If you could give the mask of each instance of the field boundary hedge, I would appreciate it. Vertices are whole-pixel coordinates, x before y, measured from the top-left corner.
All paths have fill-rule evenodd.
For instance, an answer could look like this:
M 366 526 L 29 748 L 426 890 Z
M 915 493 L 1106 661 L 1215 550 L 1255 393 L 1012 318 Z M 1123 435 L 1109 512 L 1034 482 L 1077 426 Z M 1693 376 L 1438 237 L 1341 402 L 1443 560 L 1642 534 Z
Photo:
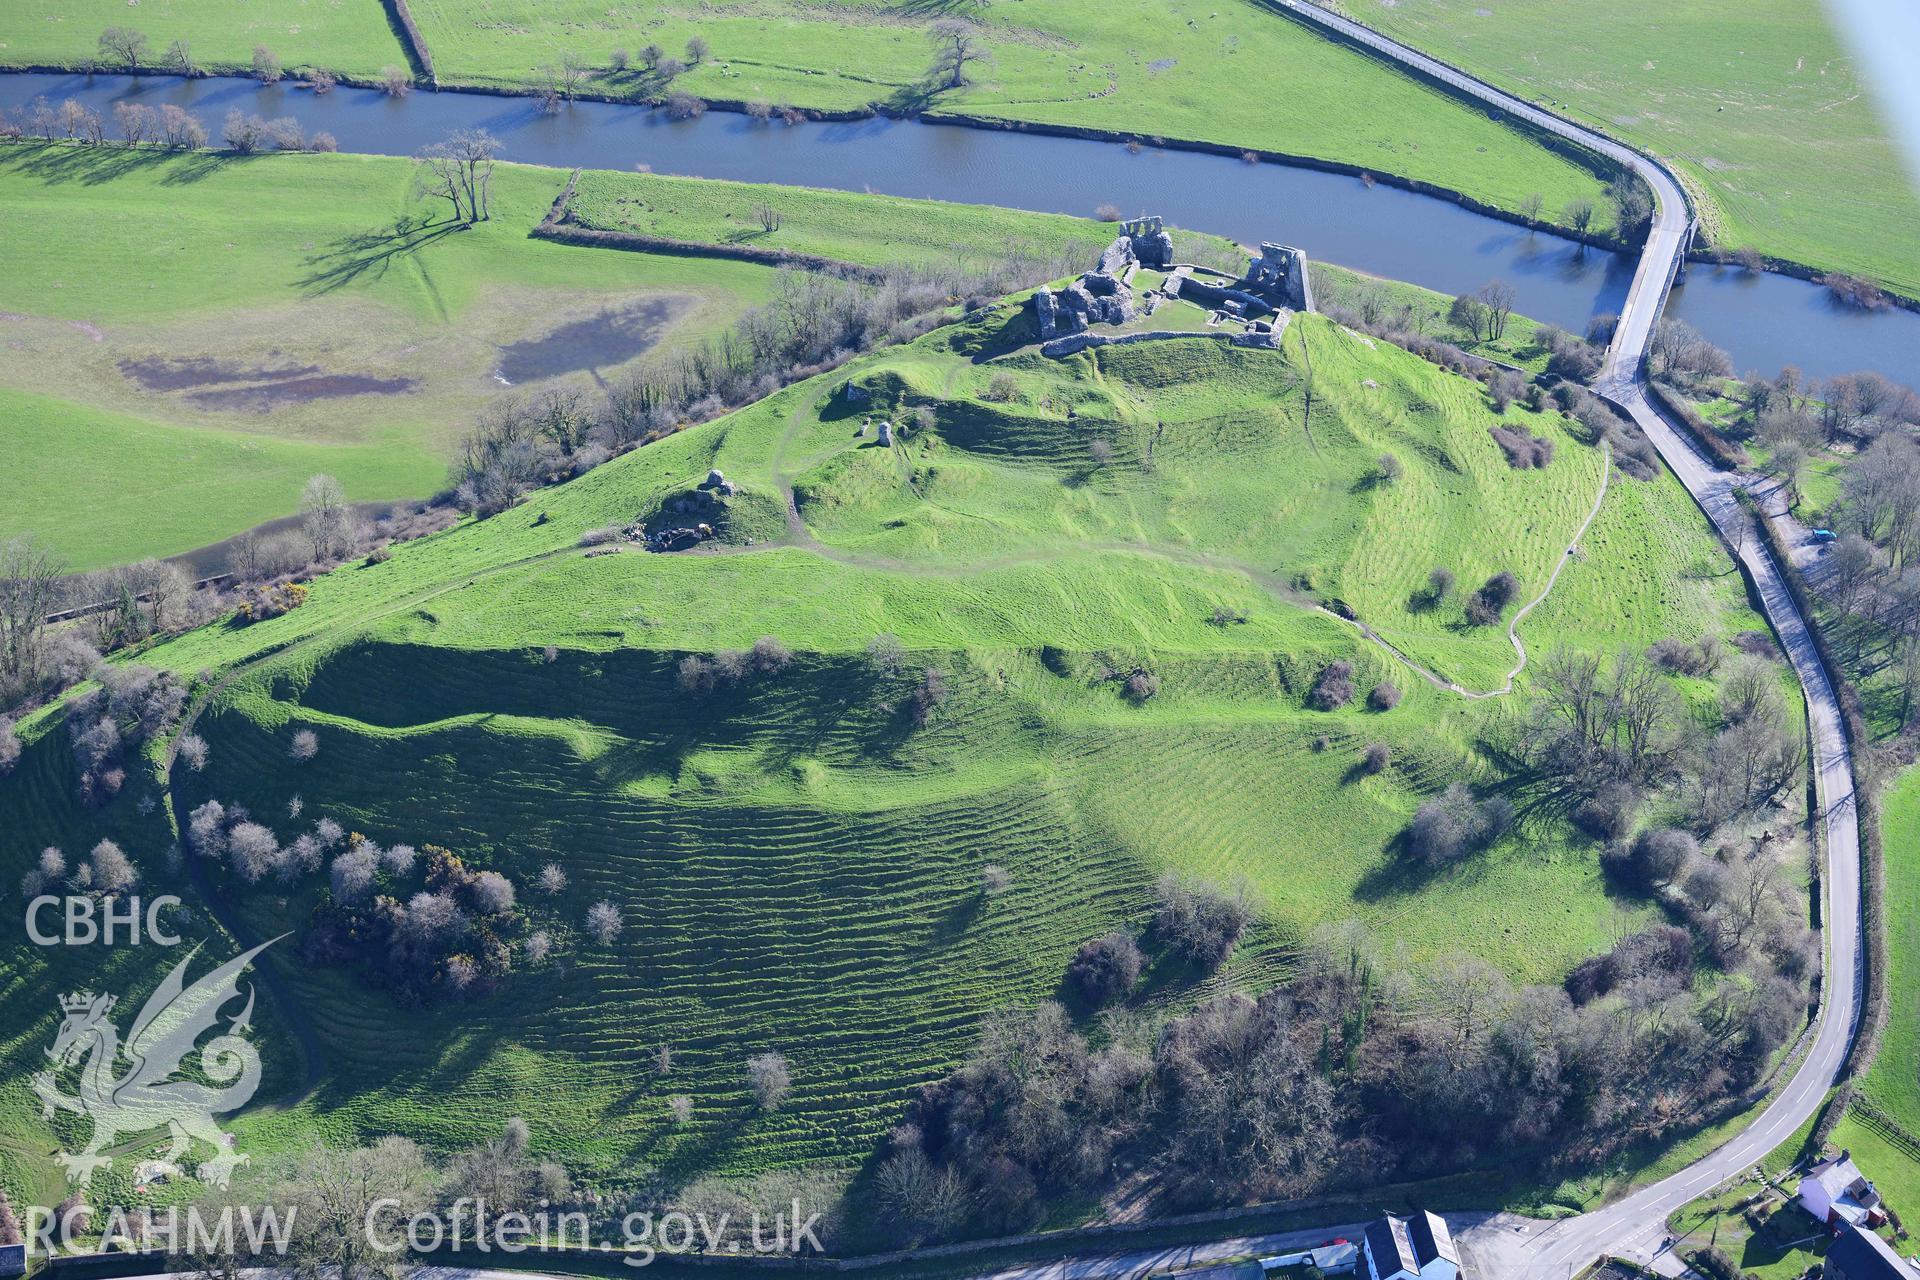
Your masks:
M 429 47 L 411 15 L 407 0 L 383 0 L 390 22 L 402 36 L 402 41 L 413 60 L 420 75 L 434 88 L 438 89 L 438 81 Z
M 690 241 L 590 228 L 571 223 L 543 223 L 530 232 L 531 237 L 556 242 L 675 256 L 731 259 L 773 266 L 793 266 L 808 270 L 859 277 L 877 282 L 884 274 L 875 268 L 819 255 L 749 246 Z

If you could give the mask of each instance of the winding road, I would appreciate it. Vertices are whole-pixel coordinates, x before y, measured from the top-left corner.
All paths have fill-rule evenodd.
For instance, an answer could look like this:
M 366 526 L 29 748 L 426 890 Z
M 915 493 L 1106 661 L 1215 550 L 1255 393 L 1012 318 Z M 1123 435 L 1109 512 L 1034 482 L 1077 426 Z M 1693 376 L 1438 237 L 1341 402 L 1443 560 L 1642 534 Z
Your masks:
M 1684 190 L 1666 167 L 1612 139 L 1545 110 L 1306 0 L 1263 0 L 1268 5 L 1630 168 L 1646 182 L 1658 202 L 1655 217 L 1595 391 L 1633 419 L 1738 555 L 1756 585 L 1762 605 L 1804 690 L 1826 858 L 1821 879 L 1826 963 L 1817 1032 L 1789 1082 L 1747 1128 L 1700 1160 L 1603 1208 L 1548 1224 L 1507 1214 L 1447 1214 L 1473 1274 L 1486 1280 L 1566 1280 L 1603 1254 L 1643 1256 L 1670 1275 L 1682 1269 L 1678 1260 L 1660 1251 L 1667 1216 L 1719 1183 L 1747 1169 L 1799 1131 L 1838 1080 L 1861 1015 L 1864 989 L 1859 842 L 1850 750 L 1833 684 L 1779 567 L 1758 538 L 1741 535 L 1748 518 L 1734 495 L 1751 478 L 1717 468 L 1650 399 L 1644 373 L 1648 346 L 1696 225 Z M 1291 1248 L 1354 1228 L 1349 1224 L 1281 1235 L 1246 1237 L 1198 1246 L 1088 1256 L 997 1272 L 995 1280 L 1077 1280 L 1082 1277 L 1136 1275 L 1224 1258 Z

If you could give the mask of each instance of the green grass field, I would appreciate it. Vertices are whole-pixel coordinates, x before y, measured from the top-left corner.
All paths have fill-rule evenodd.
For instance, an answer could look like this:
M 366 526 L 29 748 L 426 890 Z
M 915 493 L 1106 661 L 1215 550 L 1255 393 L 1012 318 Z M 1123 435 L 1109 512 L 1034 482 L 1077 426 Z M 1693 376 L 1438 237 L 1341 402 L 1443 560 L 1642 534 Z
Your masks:
M 649 344 L 700 341 L 769 294 L 776 272 L 758 264 L 560 245 L 527 238 L 566 180 L 559 170 L 503 165 L 495 172 L 493 220 L 464 231 L 425 218 L 440 215 L 409 199 L 410 166 L 403 160 L 341 155 L 218 156 L 25 145 L 0 147 L 0 221 L 34 249 L 0 279 L 0 333 L 12 357 L 0 371 L 0 434 L 14 463 L 0 477 L 0 538 L 33 529 L 81 568 L 189 550 L 291 512 L 308 475 L 332 471 L 355 501 L 426 497 L 445 485 L 447 450 L 493 397 L 517 344 L 535 343 L 553 378 L 585 388 L 620 375 Z M 1054 253 L 1064 245 L 1103 242 L 1108 231 L 1090 220 L 840 193 L 791 191 L 778 196 L 796 235 L 866 263 L 927 262 L 935 234 Z M 587 176 L 589 197 L 631 184 L 682 212 L 672 235 L 724 243 L 728 218 L 746 220 L 764 189 L 681 179 Z M 269 400 L 253 396 L 269 375 L 289 370 L 374 379 L 387 388 L 353 395 Z M 146 384 L 128 370 L 185 363 L 216 366 L 213 375 L 170 389 Z
M 1882 280 L 1908 297 L 1920 296 L 1920 252 L 1909 230 L 1920 220 L 1920 199 L 1902 168 L 1873 97 L 1820 7 L 1795 0 L 1715 0 L 1678 6 L 1650 0 L 1572 6 L 1555 0 L 1511 0 L 1491 8 L 1473 0 L 1343 0 L 1335 6 L 1372 26 L 1673 160 L 1697 197 L 1713 243 Z
M 1592 173 L 1469 107 L 1246 0 L 1217 7 L 1189 0 L 1169 6 L 1064 0 L 1042 6 L 1022 0 L 996 7 L 867 0 L 836 6 L 772 0 L 716 8 L 627 0 L 609 5 L 575 0 L 424 0 L 412 6 L 443 84 L 525 89 L 569 53 L 594 70 L 589 90 L 617 96 L 651 96 L 662 90 L 658 77 L 638 70 L 638 53 L 651 42 L 682 58 L 689 38 L 704 37 L 714 52 L 675 81 L 676 87 L 709 98 L 845 111 L 874 104 L 964 112 L 1004 120 L 1082 127 L 1148 138 L 1196 140 L 1326 159 L 1426 182 L 1511 210 L 1539 192 L 1550 215 L 1576 197 L 1599 198 L 1603 184 Z M 91 57 L 101 27 L 115 21 L 140 26 L 158 46 L 207 24 L 185 4 L 127 14 L 102 12 L 91 19 L 40 2 L 0 14 L 0 61 L 73 65 Z M 331 0 L 356 6 L 371 30 L 355 38 L 350 56 L 339 51 L 334 27 L 321 28 L 310 45 L 297 33 L 275 43 L 283 59 L 361 71 L 398 59 L 378 0 Z M 973 68 L 974 85 L 926 97 L 921 86 L 932 54 L 927 31 L 942 16 L 976 18 L 991 59 Z M 253 12 L 274 15 L 274 26 L 299 27 L 318 0 L 256 0 Z M 257 36 L 223 32 L 204 41 L 207 56 L 245 60 Z M 616 47 L 635 55 L 635 69 L 621 75 L 610 66 Z M 1125 201 L 1125 192 L 1089 193 L 1087 213 L 1104 200 Z
M 917 1085 L 949 1069 L 987 1009 L 1051 995 L 1080 940 L 1147 915 L 1152 878 L 1169 868 L 1248 885 L 1261 917 L 1214 985 L 1271 982 L 1306 929 L 1353 917 L 1406 942 L 1411 958 L 1468 949 L 1522 980 L 1552 981 L 1648 910 L 1606 891 L 1592 845 L 1543 820 L 1451 873 L 1413 874 L 1392 845 L 1419 800 L 1455 779 L 1496 777 L 1479 739 L 1508 703 L 1474 703 L 1434 687 L 1311 601 L 1339 597 L 1403 648 L 1464 681 L 1498 680 L 1512 649 L 1458 625 L 1457 604 L 1421 613 L 1406 598 L 1437 560 L 1468 582 L 1510 566 L 1531 597 L 1595 501 L 1604 461 L 1551 418 L 1513 415 L 1558 444 L 1550 467 L 1515 473 L 1499 457 L 1479 386 L 1308 315 L 1278 353 L 1186 338 L 1046 361 L 1021 344 L 1030 321 L 1006 306 L 620 458 L 516 508 L 320 579 L 303 608 L 243 629 L 217 624 L 158 645 L 143 660 L 227 682 L 198 726 L 213 748 L 204 774 L 140 775 L 99 815 L 76 807 L 64 730 L 47 714 L 26 722 L 27 759 L 0 788 L 0 876 L 15 877 L 43 844 L 81 849 L 111 830 L 162 886 L 167 807 L 141 818 L 139 797 L 164 794 L 175 814 L 216 795 L 279 825 L 290 797 L 380 841 L 440 842 L 523 883 L 551 859 L 574 877 L 563 899 L 535 907 L 562 932 L 561 963 L 515 976 L 498 996 L 412 1018 L 396 1037 L 392 1004 L 340 972 L 272 962 L 314 1027 L 322 1051 L 312 1092 L 285 1099 L 298 1074 L 284 1058 L 268 1105 L 238 1121 L 244 1150 L 397 1130 L 444 1148 L 493 1132 L 505 1112 L 525 1113 L 536 1141 L 602 1187 L 862 1162 Z M 1640 582 L 1681 562 L 1725 569 L 1683 490 L 1618 477 L 1558 587 L 1521 630 L 1535 654 L 1563 640 L 1597 647 L 1756 626 L 1734 574 Z M 582 555 L 580 533 L 647 515 L 717 466 L 743 488 L 726 539 L 705 553 Z M 0 992 L 9 1080 L 23 1079 L 75 974 L 45 957 Z M 798 653 L 789 671 L 700 697 L 676 687 L 675 662 L 772 633 Z M 948 675 L 953 697 L 921 731 L 860 654 L 881 630 Z M 44 1193 L 51 1140 L 19 1089 L 0 1095 L 0 1176 L 20 1204 Z M 1320 666 L 1338 657 L 1407 691 L 1395 711 L 1308 711 L 1303 698 Z M 795 1099 L 773 1116 L 748 1107 L 741 1062 L 770 1048 L 793 1060 Z M 254 929 L 306 918 L 313 881 L 237 894 Z M 890 451 L 854 434 L 863 415 L 926 407 L 935 421 Z M 628 927 L 611 949 L 578 936 L 586 903 L 617 901 Z M 1150 1008 L 1193 999 L 1195 981 L 1160 964 L 1139 999 Z M 1134 706 L 1105 672 L 1140 665 L 1161 677 L 1158 696 Z M 319 734 L 319 756 L 294 772 L 285 745 L 297 727 Z M 1368 741 L 1392 745 L 1392 767 L 1363 778 L 1354 763 Z M 1389 447 L 1406 466 L 1390 486 L 1368 478 Z M 986 863 L 1012 873 L 1005 895 L 980 893 Z M 660 1042 L 677 1051 L 671 1077 L 648 1074 Z M 996 372 L 1014 380 L 1013 400 L 981 400 Z M 669 1122 L 668 1096 L 696 1099 L 686 1127 Z M 873 398 L 850 414 L 841 387 L 851 378 Z
M 1887 1019 L 1879 1052 L 1858 1089 L 1867 1106 L 1852 1108 L 1834 1133 L 1833 1144 L 1849 1147 L 1895 1209 L 1909 1220 L 1920 1214 L 1920 1102 L 1920 1019 L 1915 1018 L 1915 1001 L 1920 995 L 1920 771 L 1910 770 L 1883 796 L 1882 828 L 1885 857 L 1885 919 L 1889 994 Z
M 138 8 L 116 0 L 16 0 L 0 23 L 0 59 L 11 65 L 85 68 L 96 56 L 99 35 L 107 26 L 131 26 L 149 36 L 149 58 L 156 62 L 174 40 L 187 40 L 197 64 L 212 72 L 249 69 L 255 46 L 265 44 L 289 70 L 307 65 L 372 80 L 388 65 L 407 67 L 408 61 L 379 0 L 271 0 L 238 8 L 196 0 L 147 0 Z
M 1093 261 L 1116 233 L 1112 224 L 994 207 L 809 188 L 599 170 L 583 171 L 568 210 L 568 220 L 586 227 L 684 241 L 793 252 L 866 265 L 951 265 L 967 261 L 969 244 L 991 254 L 1023 247 L 1042 255 L 1071 249 Z M 760 215 L 763 206 L 777 214 L 778 225 L 769 231 Z M 1223 249 L 1227 242 L 1207 237 Z
M 1203 140 L 1332 159 L 1440 184 L 1511 209 L 1531 192 L 1542 191 L 1549 209 L 1599 188 L 1594 178 L 1478 112 L 1245 0 L 1214 6 L 1182 0 L 1168 6 L 1065 0 L 1045 5 L 933 6 L 873 0 L 837 7 L 768 0 L 716 10 L 632 0 L 610 6 L 575 0 L 497 0 L 482 7 L 467 0 L 425 0 L 415 11 L 443 78 L 482 84 L 525 84 L 536 68 L 570 52 L 601 68 L 617 46 L 635 53 L 650 42 L 677 56 L 690 37 L 704 37 L 714 52 L 675 84 L 698 95 L 844 110 L 892 100 L 915 104 L 931 54 L 925 29 L 935 18 L 956 13 L 979 20 L 992 61 L 973 72 L 977 84 L 936 95 L 927 105 L 1010 120 L 1071 125 L 1150 137 Z M 646 76 L 604 77 L 607 88 L 647 87 Z

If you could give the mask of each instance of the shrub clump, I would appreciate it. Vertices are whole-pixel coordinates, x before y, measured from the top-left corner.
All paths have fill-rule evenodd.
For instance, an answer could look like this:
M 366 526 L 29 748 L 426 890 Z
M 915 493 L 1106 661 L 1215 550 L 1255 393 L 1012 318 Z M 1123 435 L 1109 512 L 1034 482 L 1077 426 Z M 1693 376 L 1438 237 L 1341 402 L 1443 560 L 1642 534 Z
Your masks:
M 1205 884 L 1191 884 L 1170 873 L 1160 879 L 1156 886 L 1158 904 L 1153 924 L 1156 937 L 1173 953 L 1210 970 L 1226 957 L 1252 918 L 1252 909 L 1243 891 L 1226 892 Z
M 1144 955 L 1132 936 L 1124 932 L 1114 931 L 1084 943 L 1067 969 L 1068 984 L 1092 1005 L 1104 1005 L 1127 995 L 1138 982 L 1145 967 Z
M 255 622 L 281 616 L 304 604 L 310 590 L 305 583 L 287 582 L 260 584 L 249 588 L 237 607 L 236 618 L 243 623 Z
M 1470 598 L 1465 609 L 1466 620 L 1473 626 L 1487 626 L 1497 624 L 1518 592 L 1519 582 L 1511 572 L 1502 571 L 1493 575 Z
M 1439 795 L 1423 803 L 1417 810 L 1407 832 L 1408 847 L 1414 857 L 1429 866 L 1444 865 L 1490 845 L 1510 828 L 1513 814 L 1511 803 L 1500 796 L 1478 801 L 1464 784 L 1455 782 Z
M 1315 710 L 1330 711 L 1346 705 L 1352 700 L 1355 691 L 1352 679 L 1353 670 L 1351 664 L 1344 661 L 1334 661 L 1321 669 L 1307 697 L 1307 704 Z
M 1368 696 L 1368 705 L 1373 711 L 1380 712 L 1391 710 L 1398 706 L 1403 696 L 1401 690 L 1392 681 L 1382 681 L 1373 687 Z
M 1551 463 L 1554 450 L 1553 441 L 1533 435 L 1523 427 L 1497 425 L 1489 428 L 1489 432 L 1502 449 L 1511 468 L 1522 469 L 1544 468 Z

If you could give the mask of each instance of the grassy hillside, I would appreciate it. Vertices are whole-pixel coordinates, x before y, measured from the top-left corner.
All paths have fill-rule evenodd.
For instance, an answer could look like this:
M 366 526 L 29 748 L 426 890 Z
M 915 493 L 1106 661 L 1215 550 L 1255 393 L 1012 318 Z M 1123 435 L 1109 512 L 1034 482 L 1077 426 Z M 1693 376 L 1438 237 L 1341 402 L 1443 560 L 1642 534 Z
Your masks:
M 389 1129 L 452 1146 L 523 1112 L 536 1140 L 600 1186 L 861 1162 L 919 1084 L 951 1067 L 986 1010 L 1052 995 L 1081 940 L 1148 914 L 1152 879 L 1167 868 L 1248 886 L 1260 919 L 1219 976 L 1203 981 L 1162 961 L 1139 997 L 1149 1007 L 1190 1000 L 1200 987 L 1270 982 L 1314 924 L 1353 917 L 1391 933 L 1414 959 L 1465 949 L 1520 979 L 1553 981 L 1640 912 L 1605 890 L 1592 844 L 1543 819 L 1449 873 L 1413 872 L 1395 840 L 1419 800 L 1458 778 L 1498 778 L 1479 741 L 1504 708 L 1437 688 L 1314 602 L 1339 598 L 1398 645 L 1462 681 L 1495 681 L 1512 659 L 1504 638 L 1462 628 L 1455 603 L 1418 613 L 1406 597 L 1441 559 L 1466 583 L 1509 566 L 1533 596 L 1595 501 L 1605 462 L 1547 416 L 1512 415 L 1557 444 L 1549 467 L 1517 473 L 1501 462 L 1479 387 L 1313 317 L 1297 319 L 1283 353 L 1184 339 L 1046 361 L 1021 346 L 1027 320 L 1006 306 L 640 450 L 508 511 L 319 579 L 304 607 L 253 626 L 212 625 L 152 649 L 142 660 L 204 678 L 206 770 L 137 777 L 98 815 L 75 806 L 65 728 L 47 714 L 26 723 L 27 760 L 0 788 L 0 876 L 17 877 L 42 844 L 81 850 L 112 829 L 157 883 L 198 891 L 164 869 L 170 817 L 217 796 L 293 837 L 289 800 L 382 842 L 438 843 L 512 878 L 559 943 L 555 959 L 510 976 L 501 993 L 413 1015 L 339 970 L 272 961 L 318 1041 L 314 1090 L 239 1121 L 244 1150 Z M 1521 632 L 1535 653 L 1562 639 L 1605 646 L 1754 626 L 1734 574 L 1639 579 L 1718 554 L 1681 489 L 1617 478 L 1578 557 Z M 581 533 L 653 515 L 716 466 L 741 487 L 724 539 L 697 553 L 584 555 Z M 793 666 L 703 694 L 680 687 L 677 663 L 770 634 L 795 650 Z M 324 880 L 244 888 L 215 867 L 208 877 L 263 932 L 307 920 Z M 0 992 L 16 1061 L 37 1055 L 63 973 L 39 968 Z M 1322 666 L 1348 660 L 1360 691 L 1392 679 L 1407 695 L 1394 711 L 1310 711 L 1304 697 Z M 793 1061 L 794 1101 L 773 1115 L 747 1104 L 743 1060 L 771 1048 Z M 920 670 L 940 668 L 951 695 L 920 728 L 907 710 Z M 892 451 L 854 433 L 869 412 L 911 420 L 932 414 Z M 602 897 L 619 904 L 626 928 L 611 947 L 584 936 L 584 908 Z M 1 1096 L 16 1153 L 51 1145 L 16 1093 Z M 900 636 L 908 671 L 887 676 L 863 656 L 876 632 Z M 45 1166 L 16 1154 L 0 1174 L 27 1201 Z M 1112 676 L 1139 668 L 1159 677 L 1158 694 L 1136 704 Z M 572 875 L 559 899 L 536 896 L 531 878 L 549 860 Z M 319 736 L 316 758 L 291 767 L 287 743 L 303 727 Z M 1363 777 L 1359 751 L 1376 740 L 1392 747 L 1391 767 Z M 1391 485 L 1369 480 L 1386 448 L 1405 462 Z M 1011 875 L 1003 895 L 981 891 L 987 864 Z M 671 1076 L 650 1073 L 659 1043 L 676 1050 Z M 695 1100 L 684 1127 L 668 1116 L 674 1094 Z M 983 401 L 996 373 L 1011 380 L 1012 398 Z M 848 379 L 873 397 L 849 412 Z
M 1920 252 L 1908 231 L 1920 217 L 1920 195 L 1911 187 L 1868 86 L 1830 26 L 1825 8 L 1789 0 L 1724 0 L 1676 6 L 1649 0 L 1571 6 L 1554 0 L 1511 0 L 1491 10 L 1475 0 L 1410 0 L 1406 4 L 1349 0 L 1338 6 L 1361 21 L 1674 160 L 1698 198 L 1712 242 L 1883 280 L 1907 296 L 1920 296 Z
M 1575 197 L 1599 198 L 1603 182 L 1484 114 L 1246 0 L 1220 7 L 1184 0 L 1171 6 L 1068 0 L 1045 5 L 931 6 L 874 0 L 835 7 L 771 0 L 713 8 L 624 0 L 611 4 L 573 0 L 423 0 L 411 6 L 443 84 L 526 89 L 570 53 L 596 72 L 587 88 L 616 96 L 650 96 L 663 90 L 658 77 L 640 70 L 639 53 L 650 43 L 681 59 L 690 38 L 704 38 L 713 49 L 674 84 L 702 97 L 844 111 L 880 104 L 897 109 L 931 108 L 1151 137 L 1197 140 L 1324 158 L 1433 183 L 1512 210 L 1537 191 L 1550 214 Z M 57 21 L 34 6 L 0 13 L 0 61 L 72 64 L 92 56 L 100 28 L 110 22 L 132 22 L 160 46 L 201 24 L 177 3 L 174 9 Z M 973 19 L 991 60 L 970 67 L 972 85 L 928 96 L 923 86 L 932 53 L 928 30 L 940 18 Z M 360 40 L 341 70 L 396 61 L 392 37 L 384 29 Z M 285 61 L 336 65 L 332 36 L 308 46 L 295 34 L 275 44 Z M 295 27 L 315 0 L 258 0 L 255 10 Z M 207 41 L 204 56 L 252 46 L 249 36 Z M 633 55 L 633 70 L 614 74 L 611 63 L 616 48 Z M 359 5 L 377 21 L 379 0 L 333 0 Z
M 355 501 L 422 497 L 443 487 L 448 449 L 504 384 L 557 380 L 585 387 L 618 376 L 654 345 L 702 340 L 769 295 L 776 272 L 754 264 L 559 245 L 527 238 L 565 184 L 563 172 L 505 164 L 495 171 L 493 220 L 463 231 L 411 197 L 406 160 L 342 155 L 196 155 L 25 144 L 0 147 L 0 221 L 33 249 L 0 279 L 0 329 L 13 356 L 0 371 L 0 426 L 16 464 L 0 480 L 0 538 L 34 529 L 80 568 L 188 550 L 292 511 L 307 475 L 331 470 Z M 1106 234 L 1090 220 L 836 193 L 795 192 L 778 197 L 797 234 L 831 236 L 832 253 L 878 264 L 928 260 L 928 227 L 955 239 L 1049 251 Z M 673 228 L 680 238 L 719 241 L 748 218 L 763 189 L 649 177 L 646 198 L 703 211 Z M 634 180 L 587 180 L 589 194 Z

